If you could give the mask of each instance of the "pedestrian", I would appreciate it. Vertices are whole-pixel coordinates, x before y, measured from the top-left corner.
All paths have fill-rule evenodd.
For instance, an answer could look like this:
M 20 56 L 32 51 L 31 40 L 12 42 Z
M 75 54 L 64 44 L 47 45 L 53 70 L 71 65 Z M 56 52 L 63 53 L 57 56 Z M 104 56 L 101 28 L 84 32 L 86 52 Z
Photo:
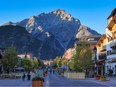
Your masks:
M 52 69 L 50 67 L 49 71 L 51 75 L 52 72 Z
M 24 82 L 26 75 L 26 74 L 27 73 L 23 72 L 22 79 Z
M 53 68 L 53 74 L 55 74 L 55 70 Z
M 27 79 L 30 80 L 31 79 L 31 75 L 30 70 L 27 75 Z

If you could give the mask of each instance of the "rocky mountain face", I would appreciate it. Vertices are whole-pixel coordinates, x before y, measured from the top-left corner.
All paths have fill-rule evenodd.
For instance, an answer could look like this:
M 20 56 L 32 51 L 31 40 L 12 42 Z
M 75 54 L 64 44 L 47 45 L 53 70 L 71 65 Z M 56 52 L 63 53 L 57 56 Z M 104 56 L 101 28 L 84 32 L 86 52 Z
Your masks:
M 51 49 L 56 50 L 57 50 L 57 53 L 61 52 L 61 54 L 67 49 L 73 46 L 75 41 L 79 38 L 83 36 L 88 36 L 94 34 L 98 34 L 97 32 L 91 29 L 86 26 L 81 25 L 81 23 L 79 19 L 73 17 L 69 14 L 67 13 L 63 10 L 58 9 L 54 11 L 49 13 L 43 13 L 39 15 L 30 17 L 31 18 L 25 19 L 16 23 L 10 22 L 5 23 L 4 25 L 16 25 L 24 27 L 28 32 L 29 33 L 34 37 L 39 40 L 43 42 L 43 43 L 47 43 L 47 44 Z M 51 55 L 50 53 L 51 57 L 53 57 L 52 54 Z M 53 53 L 54 55 L 54 52 Z
M 47 43 L 48 42 L 44 43 L 41 41 L 37 39 L 27 32 L 25 28 L 18 26 L 7 25 L 5 26 L 1 26 L 0 29 L 0 44 L 1 42 L 0 47 L 2 48 L 6 48 L 11 46 L 15 46 L 16 47 L 18 52 L 21 53 L 31 53 L 35 56 L 39 56 L 41 58 L 46 59 L 52 57 L 59 56 L 57 55 L 62 55 L 62 53 L 57 50 L 52 49 Z M 52 54 L 53 53 L 55 54 Z M 51 54 L 53 55 L 50 55 Z
M 78 33 L 76 34 L 76 38 L 80 38 L 84 36 L 99 35 L 101 34 L 99 34 L 94 30 L 93 30 L 86 26 L 82 25 L 81 25 L 78 30 Z

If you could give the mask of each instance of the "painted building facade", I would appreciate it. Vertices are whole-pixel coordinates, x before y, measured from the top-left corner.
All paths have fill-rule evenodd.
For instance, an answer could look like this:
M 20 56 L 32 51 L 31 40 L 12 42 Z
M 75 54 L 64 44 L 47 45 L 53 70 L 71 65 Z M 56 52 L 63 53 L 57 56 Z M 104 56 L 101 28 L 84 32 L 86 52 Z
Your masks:
M 99 75 L 105 75 L 105 67 L 106 53 L 106 34 L 104 34 L 104 36 L 103 34 L 97 43 L 96 45 L 97 51 L 97 55 L 96 53 L 97 60 L 95 61 L 96 67 L 96 74 Z
M 116 7 L 111 13 L 109 17 L 107 18 L 108 22 L 108 25 L 106 29 L 106 38 L 107 36 L 106 40 L 107 46 L 106 45 L 107 54 L 106 67 L 105 71 L 107 72 L 105 73 L 110 73 L 111 70 L 112 72 L 113 73 L 111 74 L 116 75 Z

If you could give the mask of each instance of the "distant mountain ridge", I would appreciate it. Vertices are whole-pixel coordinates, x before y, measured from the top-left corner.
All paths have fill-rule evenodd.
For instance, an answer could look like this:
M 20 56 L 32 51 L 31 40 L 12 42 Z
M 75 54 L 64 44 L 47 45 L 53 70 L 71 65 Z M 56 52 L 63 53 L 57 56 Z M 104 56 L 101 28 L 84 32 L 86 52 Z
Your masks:
M 48 45 L 46 44 L 48 43 L 43 43 L 42 41 L 38 40 L 32 36 L 32 35 L 27 32 L 25 28 L 19 26 L 7 25 L 5 26 L 0 26 L 0 36 L 1 34 L 0 39 L 0 44 L 1 42 L 0 47 L 1 48 L 6 48 L 11 46 L 15 46 L 16 47 L 19 54 L 24 53 L 32 53 L 33 55 L 38 57 L 42 59 L 45 59 L 53 57 L 62 55 L 63 54 L 59 51 L 58 53 L 58 50 L 53 49 Z M 51 54 L 53 55 L 50 55 Z
M 62 53 L 67 49 L 73 46 L 75 41 L 79 38 L 81 38 L 83 36 L 87 36 L 95 34 L 95 35 L 99 35 L 99 33 L 98 33 L 94 30 L 93 30 L 88 27 L 81 24 L 80 20 L 71 16 L 72 15 L 67 13 L 63 10 L 59 9 L 56 10 L 49 13 L 43 13 L 36 16 L 33 16 L 29 18 L 23 20 L 16 23 L 10 22 L 5 23 L 4 25 L 16 25 L 24 27 L 32 36 L 41 41 L 44 43 L 48 43 L 46 44 L 52 48 L 52 49 L 57 50 L 58 54 L 60 52 Z M 51 57 L 52 59 L 52 56 L 50 53 Z

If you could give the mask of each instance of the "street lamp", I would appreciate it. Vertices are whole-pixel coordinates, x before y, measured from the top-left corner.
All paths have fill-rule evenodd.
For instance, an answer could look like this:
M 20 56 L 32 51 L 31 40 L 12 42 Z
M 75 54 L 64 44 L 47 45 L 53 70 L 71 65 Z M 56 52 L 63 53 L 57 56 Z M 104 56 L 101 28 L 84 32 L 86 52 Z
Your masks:
M 97 59 L 97 55 L 96 57 L 97 49 L 98 48 L 94 47 L 93 50 L 95 54 L 94 65 L 95 63 L 95 71 L 94 71 L 96 75 L 97 69 L 96 71 L 97 65 L 96 63 Z M 98 74 L 98 73 L 97 72 L 97 74 Z

